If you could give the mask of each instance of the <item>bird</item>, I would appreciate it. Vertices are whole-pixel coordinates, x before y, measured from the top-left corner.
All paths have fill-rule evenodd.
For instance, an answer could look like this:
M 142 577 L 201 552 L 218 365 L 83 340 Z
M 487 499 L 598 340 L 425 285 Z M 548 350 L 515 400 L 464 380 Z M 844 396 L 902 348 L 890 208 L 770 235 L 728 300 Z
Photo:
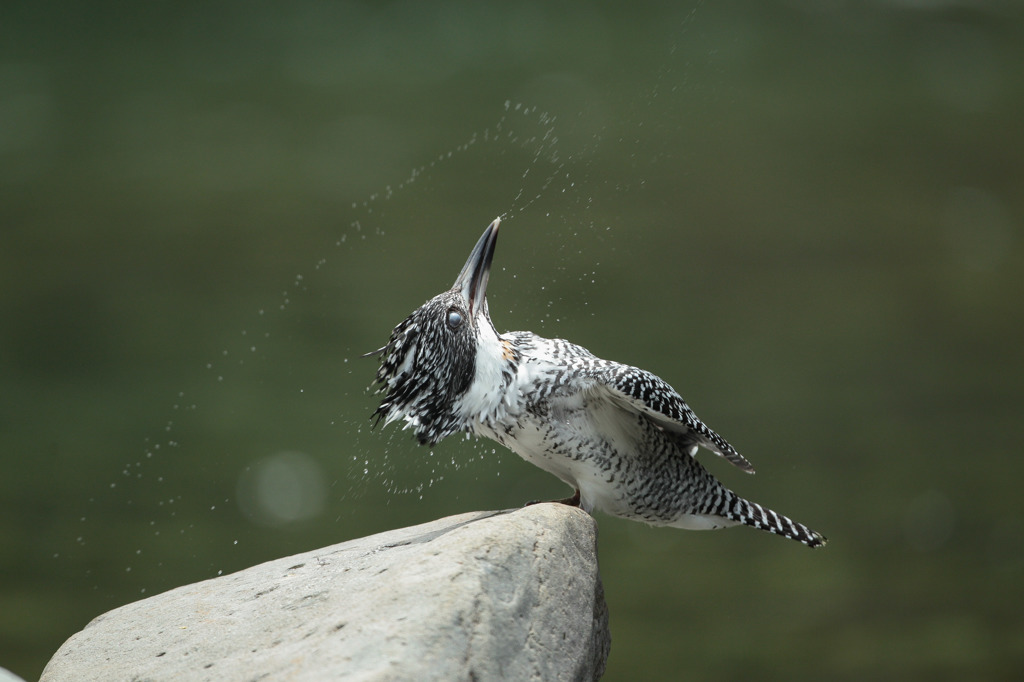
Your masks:
M 499 216 L 484 230 L 451 288 L 429 299 L 394 328 L 386 345 L 365 355 L 381 359 L 374 383 L 382 399 L 371 417 L 375 426 L 401 420 L 421 444 L 431 446 L 458 432 L 489 438 L 570 485 L 575 494 L 559 502 L 657 526 L 701 530 L 743 525 L 767 531 L 814 548 L 824 546 L 826 538 L 808 527 L 734 493 L 708 472 L 696 457 L 701 448 L 722 457 L 746 473 L 755 472 L 750 462 L 699 418 L 674 388 L 653 373 L 633 366 L 599 358 L 585 348 L 563 339 L 547 339 L 528 331 L 497 332 L 489 314 L 486 292 L 501 220 Z

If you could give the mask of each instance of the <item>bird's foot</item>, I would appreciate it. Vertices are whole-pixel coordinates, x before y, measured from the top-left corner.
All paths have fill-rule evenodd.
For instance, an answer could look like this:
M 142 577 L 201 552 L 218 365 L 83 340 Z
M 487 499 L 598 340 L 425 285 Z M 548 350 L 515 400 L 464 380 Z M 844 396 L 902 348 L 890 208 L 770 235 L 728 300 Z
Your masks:
M 579 507 L 580 505 L 580 490 L 577 488 L 572 496 L 562 499 L 547 501 L 550 503 L 563 504 L 568 506 Z M 533 500 L 524 504 L 524 506 L 530 506 L 544 502 L 541 500 Z

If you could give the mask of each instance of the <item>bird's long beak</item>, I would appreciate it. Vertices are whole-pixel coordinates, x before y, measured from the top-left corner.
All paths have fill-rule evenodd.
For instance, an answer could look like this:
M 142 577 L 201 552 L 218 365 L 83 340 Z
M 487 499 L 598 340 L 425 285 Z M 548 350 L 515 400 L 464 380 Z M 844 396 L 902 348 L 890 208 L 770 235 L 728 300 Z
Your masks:
M 471 317 L 475 316 L 476 312 L 483 309 L 491 264 L 497 239 L 500 217 L 496 219 L 487 227 L 475 246 L 452 288 L 461 292 L 468 306 L 469 313 Z

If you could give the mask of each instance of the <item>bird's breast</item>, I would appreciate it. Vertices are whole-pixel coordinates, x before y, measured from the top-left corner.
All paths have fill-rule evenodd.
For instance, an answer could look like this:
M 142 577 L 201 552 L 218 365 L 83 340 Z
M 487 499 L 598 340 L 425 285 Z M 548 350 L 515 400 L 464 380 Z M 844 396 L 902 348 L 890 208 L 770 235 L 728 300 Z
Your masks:
M 585 509 L 599 508 L 613 513 L 624 504 L 621 484 L 633 465 L 638 444 L 638 431 L 634 419 L 607 401 L 598 399 L 585 391 L 563 392 L 538 401 L 524 400 L 512 403 L 501 417 L 478 422 L 474 431 L 506 446 L 525 460 L 554 475 L 582 492 Z

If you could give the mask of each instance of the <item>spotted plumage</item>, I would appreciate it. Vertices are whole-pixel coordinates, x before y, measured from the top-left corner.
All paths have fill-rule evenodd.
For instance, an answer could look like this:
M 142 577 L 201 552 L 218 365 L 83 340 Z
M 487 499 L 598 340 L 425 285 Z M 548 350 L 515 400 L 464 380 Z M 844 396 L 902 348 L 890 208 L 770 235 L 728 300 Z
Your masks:
M 525 330 L 498 335 L 490 319 L 485 294 L 499 226 L 498 218 L 484 232 L 451 289 L 429 300 L 393 330 L 388 344 L 374 353 L 382 357 L 376 380 L 385 396 L 373 416 L 386 423 L 402 419 L 422 444 L 434 444 L 460 430 L 493 439 L 572 486 L 577 493 L 571 499 L 589 512 L 596 510 L 645 523 L 692 529 L 711 529 L 743 524 L 775 533 L 817 548 L 826 542 L 817 532 L 733 493 L 712 476 L 695 458 L 699 448 L 705 448 L 751 474 L 754 467 L 726 441 L 703 423 L 670 384 L 646 370 L 598 358 L 583 347 L 561 339 L 545 339 Z

